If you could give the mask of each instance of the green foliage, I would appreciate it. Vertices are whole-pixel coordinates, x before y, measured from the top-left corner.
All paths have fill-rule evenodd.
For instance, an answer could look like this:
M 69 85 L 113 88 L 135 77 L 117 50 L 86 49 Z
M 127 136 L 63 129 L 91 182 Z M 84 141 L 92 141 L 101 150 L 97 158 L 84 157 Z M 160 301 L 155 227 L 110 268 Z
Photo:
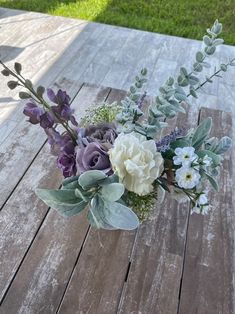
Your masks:
M 158 197 L 157 191 L 155 189 L 155 191 L 149 194 L 144 196 L 140 196 L 134 193 L 135 192 L 126 191 L 126 192 L 122 198 L 127 205 L 132 208 L 137 215 L 141 222 L 142 221 L 146 220 L 149 216 L 150 211 L 153 209 L 155 204 Z
M 102 188 L 100 194 L 103 199 L 104 200 L 108 202 L 114 202 L 119 200 L 123 194 L 125 189 L 123 185 L 124 184 L 118 183 L 110 183 L 112 184 L 104 185 Z
M 217 154 L 224 154 L 225 152 L 231 148 L 232 144 L 232 139 L 227 136 L 225 136 L 221 138 L 218 142 L 218 143 L 214 149 L 213 152 Z
M 200 148 L 201 146 L 205 141 L 209 135 L 211 130 L 212 124 L 212 120 L 209 116 L 208 118 L 204 119 L 199 125 L 196 130 L 192 138 L 192 146 L 196 149 Z
M 37 189 L 36 192 L 37 196 L 44 201 L 45 204 L 57 210 L 61 213 L 66 216 L 72 216 L 81 212 L 87 206 L 88 202 L 86 202 L 80 198 L 76 196 L 74 191 L 72 190 L 55 190 Z
M 208 150 L 201 150 L 197 152 L 197 156 L 198 154 L 199 158 L 202 158 L 206 156 L 210 157 L 212 160 L 212 164 L 213 162 L 214 167 L 216 167 L 220 165 L 222 160 L 221 156 L 214 153 Z
M 101 104 L 95 107 L 90 108 L 86 110 L 86 115 L 83 117 L 81 121 L 81 125 L 85 126 L 91 124 L 99 124 L 103 122 L 105 122 L 110 123 L 114 121 L 118 113 L 120 112 L 121 108 L 116 102 L 115 102 L 111 104 L 105 103 Z
M 143 112 L 140 107 L 141 103 L 141 99 L 143 95 L 142 90 L 142 89 L 144 85 L 147 81 L 146 77 L 147 75 L 147 71 L 146 69 L 142 69 L 139 74 L 139 75 L 135 77 L 135 81 L 133 85 L 131 85 L 130 89 L 127 95 L 124 100 L 121 101 L 122 110 L 117 114 L 116 119 L 118 122 L 124 126 L 123 130 L 127 132 L 133 131 L 135 129 L 135 125 L 140 117 L 143 116 Z M 139 125 L 139 130 L 135 130 L 138 132 L 145 134 L 145 130 L 141 130 L 142 126 L 143 125 Z
M 139 224 L 138 218 L 133 211 L 124 205 L 120 203 L 116 202 L 108 202 L 104 200 L 99 196 L 97 194 L 92 200 L 90 208 L 88 215 L 88 219 L 92 225 L 98 228 L 109 229 L 118 229 L 129 230 L 136 229 Z
M 131 230 L 137 228 L 139 224 L 138 218 L 134 212 L 123 204 L 120 200 L 124 192 L 124 186 L 120 183 L 115 182 L 117 178 L 115 175 L 108 177 L 102 172 L 97 170 L 88 171 L 78 176 L 67 179 L 63 181 L 62 189 L 58 190 L 53 190 L 37 189 L 36 194 L 49 206 L 56 209 L 62 214 L 66 216 L 72 216 L 79 213 L 89 205 L 88 215 L 87 216 L 90 223 L 97 228 L 111 229 L 118 229 Z
M 99 182 L 104 180 L 108 176 L 104 174 L 104 172 L 97 170 L 89 170 L 91 171 L 87 171 L 80 175 L 79 179 L 78 180 L 79 185 L 85 190 L 90 188 L 92 187 L 96 187 L 99 183 Z

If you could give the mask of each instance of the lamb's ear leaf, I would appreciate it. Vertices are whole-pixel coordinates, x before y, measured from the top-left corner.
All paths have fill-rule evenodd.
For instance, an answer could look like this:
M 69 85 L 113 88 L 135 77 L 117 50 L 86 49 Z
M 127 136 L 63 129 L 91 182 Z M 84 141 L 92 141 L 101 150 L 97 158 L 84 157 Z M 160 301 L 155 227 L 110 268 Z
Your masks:
M 218 192 L 219 190 L 219 186 L 217 181 L 213 177 L 206 173 L 207 174 L 205 174 L 208 180 L 212 186 L 215 190 L 216 191 Z
M 63 186 L 67 186 L 66 185 L 75 181 L 78 181 L 79 175 L 77 176 L 75 176 L 64 179 L 62 183 Z
M 223 160 L 222 156 L 216 154 L 209 150 L 201 150 L 197 152 L 197 155 L 200 156 L 198 157 L 203 159 L 206 156 L 210 157 L 212 160 L 214 166 L 216 167 L 220 165 L 222 160 Z
M 212 118 L 210 117 L 208 117 L 200 123 L 195 132 L 192 138 L 192 144 L 195 149 L 199 148 L 201 146 L 208 136 L 210 132 L 212 125 Z
M 104 185 L 101 190 L 101 195 L 104 200 L 110 202 L 114 202 L 120 199 L 123 194 L 125 190 L 123 184 L 119 183 L 110 183 L 112 184 Z
M 91 206 L 89 211 L 88 218 L 92 225 L 96 227 L 110 230 L 114 229 L 131 230 L 135 229 L 139 226 L 139 222 L 138 218 L 134 212 L 129 208 L 122 204 L 118 202 L 107 202 L 97 195 L 92 199 Z
M 90 204 L 90 207 L 88 212 L 87 217 L 91 225 L 96 228 L 101 229 L 111 230 L 115 230 L 116 228 L 111 225 L 107 222 L 105 218 L 104 207 L 104 202 L 97 194 L 92 200 Z
M 226 136 L 222 137 L 219 141 L 218 144 L 214 150 L 214 153 L 219 154 L 223 154 L 228 150 L 231 148 L 232 144 L 232 139 L 230 137 Z
M 37 195 L 46 205 L 55 209 L 65 216 L 72 216 L 81 212 L 86 207 L 88 203 L 81 199 L 77 197 L 76 196 L 74 191 L 72 190 L 53 190 L 41 189 L 37 189 L 36 192 Z
M 101 181 L 107 178 L 107 176 L 104 172 L 97 170 L 89 170 L 80 175 L 78 181 L 80 185 L 83 189 L 88 189 L 92 187 L 97 185 L 99 181 Z
M 136 214 L 129 208 L 128 207 L 117 202 L 105 202 L 105 217 L 108 223 L 114 227 L 118 229 L 127 230 L 131 230 L 136 229 L 139 225 L 139 220 Z

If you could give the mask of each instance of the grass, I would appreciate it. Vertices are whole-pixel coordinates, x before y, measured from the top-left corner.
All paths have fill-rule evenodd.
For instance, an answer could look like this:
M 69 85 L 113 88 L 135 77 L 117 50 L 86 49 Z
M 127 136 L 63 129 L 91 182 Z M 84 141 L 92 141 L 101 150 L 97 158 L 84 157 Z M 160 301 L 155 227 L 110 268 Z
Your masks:
M 190 38 L 200 39 L 208 26 L 212 25 L 215 19 L 219 17 L 219 21 L 223 23 L 224 27 L 223 37 L 226 43 L 235 45 L 235 26 L 234 22 L 235 10 L 235 0 L 216 0 L 212 1 L 208 0 L 59 0 L 0 0 L 0 6 L 11 8 L 48 13 L 50 14 L 83 19 L 104 23 L 166 34 Z

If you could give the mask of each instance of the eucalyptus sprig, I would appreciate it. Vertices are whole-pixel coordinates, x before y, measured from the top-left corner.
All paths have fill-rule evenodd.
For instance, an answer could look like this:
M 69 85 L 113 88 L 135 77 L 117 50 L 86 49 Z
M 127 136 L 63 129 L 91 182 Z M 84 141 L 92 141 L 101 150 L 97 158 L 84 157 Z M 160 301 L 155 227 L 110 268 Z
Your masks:
M 209 63 L 205 61 L 207 58 L 215 53 L 217 47 L 223 43 L 223 39 L 219 38 L 218 37 L 222 30 L 222 24 L 216 20 L 211 29 L 207 29 L 207 34 L 203 38 L 204 47 L 203 50 L 196 53 L 192 68 L 189 72 L 185 67 L 180 67 L 180 71 L 176 79 L 171 76 L 159 90 L 160 94 L 156 98 L 152 106 L 150 106 L 148 114 L 147 123 L 142 128 L 146 135 L 153 138 L 161 129 L 167 125 L 164 121 L 168 118 L 172 118 L 179 112 L 185 112 L 181 102 L 190 103 L 188 97 L 191 96 L 197 98 L 197 91 L 203 87 L 207 83 L 211 83 L 214 77 L 221 77 L 219 73 L 227 71 L 229 66 L 235 66 L 235 58 L 231 59 L 227 64 L 221 64 L 218 70 L 215 67 L 214 73 L 209 77 L 206 76 L 206 80 L 201 83 L 197 75 L 205 68 L 211 67 Z M 185 90 L 185 87 L 189 89 L 188 94 Z

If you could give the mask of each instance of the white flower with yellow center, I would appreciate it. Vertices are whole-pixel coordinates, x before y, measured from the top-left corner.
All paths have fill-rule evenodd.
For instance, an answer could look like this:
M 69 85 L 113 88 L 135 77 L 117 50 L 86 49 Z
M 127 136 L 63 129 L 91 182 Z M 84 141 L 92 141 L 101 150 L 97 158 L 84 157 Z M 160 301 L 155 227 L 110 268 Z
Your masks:
M 181 167 L 181 168 L 176 170 L 176 180 L 179 186 L 180 187 L 186 189 L 191 189 L 195 187 L 199 182 L 200 180 L 200 176 L 199 172 L 192 168 L 185 167 Z
M 189 166 L 192 162 L 197 160 L 198 156 L 195 153 L 195 149 L 192 147 L 187 147 L 179 148 L 179 147 L 175 149 L 175 154 L 177 155 L 173 157 L 173 163 L 176 165 Z
M 118 176 L 121 183 L 123 183 L 126 189 L 140 195 L 146 195 L 153 191 L 153 187 L 152 183 L 160 176 L 163 170 L 163 159 L 160 153 L 156 151 L 156 145 L 154 140 L 146 140 L 146 138 L 138 133 L 132 132 L 133 133 L 125 134 L 121 133 L 115 140 L 113 148 L 109 150 L 110 161 L 114 171 Z

